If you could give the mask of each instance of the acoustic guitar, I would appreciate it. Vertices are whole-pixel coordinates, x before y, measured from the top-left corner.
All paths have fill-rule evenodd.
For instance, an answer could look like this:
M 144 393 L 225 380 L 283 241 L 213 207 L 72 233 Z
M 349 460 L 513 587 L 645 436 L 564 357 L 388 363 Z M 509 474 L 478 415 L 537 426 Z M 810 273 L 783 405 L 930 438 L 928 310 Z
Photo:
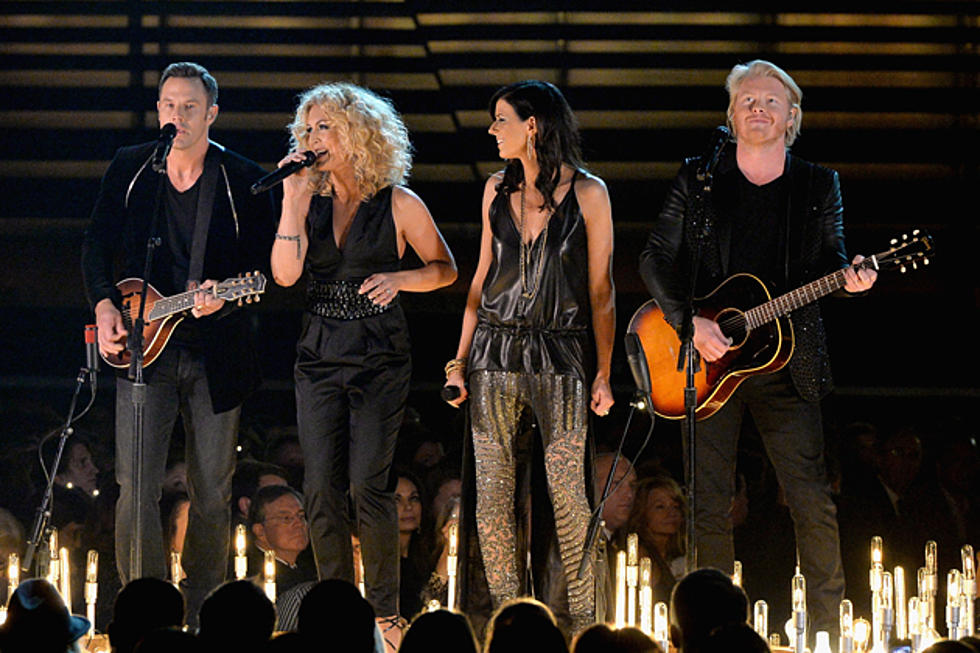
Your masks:
M 258 301 L 266 286 L 266 277 L 257 271 L 226 280 L 206 289 L 191 290 L 166 297 L 162 296 L 153 286 L 148 284 L 144 316 L 143 345 L 144 367 L 152 364 L 164 349 L 176 327 L 195 304 L 195 295 L 203 291 L 212 297 L 229 301 L 247 302 Z M 124 326 L 131 334 L 138 313 L 143 280 L 135 278 L 127 278 L 115 284 L 122 296 L 121 312 Z M 125 368 L 129 366 L 133 353 L 125 347 L 119 354 L 101 355 L 108 365 L 118 368 Z
M 703 361 L 695 377 L 697 396 L 696 420 L 705 419 L 719 410 L 744 380 L 754 375 L 777 372 L 789 361 L 794 349 L 793 327 L 789 316 L 791 312 L 845 286 L 844 269 L 841 269 L 773 299 L 764 283 L 751 274 L 741 273 L 730 276 L 707 295 L 695 299 L 695 315 L 716 321 L 723 334 L 732 339 L 733 345 L 722 358 L 712 362 Z M 656 301 L 651 299 L 642 305 L 631 318 L 627 331 L 637 334 L 643 346 L 650 373 L 652 389 L 650 398 L 656 414 L 669 419 L 679 419 L 685 416 L 683 393 L 686 385 L 686 372 L 676 370 L 681 343 L 676 331 L 666 320 Z M 898 269 L 903 273 L 908 269 L 928 264 L 933 248 L 932 238 L 923 231 L 917 230 L 891 241 L 890 248 L 863 260 L 856 268 L 882 270 Z

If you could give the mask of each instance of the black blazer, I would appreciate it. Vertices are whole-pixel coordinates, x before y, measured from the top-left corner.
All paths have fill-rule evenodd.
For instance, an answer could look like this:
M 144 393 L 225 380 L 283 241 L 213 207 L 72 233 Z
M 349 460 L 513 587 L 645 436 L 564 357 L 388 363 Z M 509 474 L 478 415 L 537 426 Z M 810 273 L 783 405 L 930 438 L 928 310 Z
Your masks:
M 119 279 L 129 277 L 143 278 L 146 248 L 162 176 L 153 172 L 148 164 L 156 143 L 151 142 L 119 149 L 104 176 L 83 244 L 82 266 L 87 297 L 91 307 L 109 297 L 119 307 L 121 298 L 114 284 Z M 271 194 L 251 195 L 248 187 L 265 173 L 261 167 L 211 141 L 211 147 L 220 149 L 221 160 L 203 265 L 203 278 L 220 280 L 254 270 L 268 271 L 274 228 L 274 206 Z M 258 387 L 260 380 L 257 358 L 250 337 L 246 315 L 229 303 L 220 312 L 198 319 L 204 341 L 204 354 L 213 408 L 218 413 L 240 405 L 246 395 Z M 149 281 L 162 295 L 171 295 L 186 290 L 172 287 L 172 259 L 167 242 L 165 219 L 161 218 L 157 231 L 164 241 L 155 251 Z M 146 382 L 152 381 L 153 365 L 146 368 Z
M 838 176 L 835 171 L 805 161 L 786 153 L 786 168 L 791 182 L 785 225 L 772 225 L 781 234 L 780 247 L 781 291 L 791 290 L 848 264 L 843 235 L 842 206 Z M 701 157 L 693 157 L 683 163 L 659 215 L 655 220 L 649 238 L 640 258 L 640 273 L 650 293 L 657 301 L 669 322 L 676 327 L 680 325 L 687 288 L 693 240 L 691 223 L 701 186 L 695 176 Z M 794 385 L 802 398 L 815 402 L 831 390 L 832 384 L 824 330 L 818 304 L 812 303 L 791 313 L 797 345 L 789 366 Z M 731 237 L 730 209 L 716 194 L 712 194 L 704 212 L 711 225 L 706 231 L 703 248 L 714 248 L 713 255 L 703 255 L 698 273 L 697 295 L 707 294 L 732 273 L 728 268 Z M 738 174 L 733 148 L 728 148 L 719 162 L 713 182 L 716 188 Z

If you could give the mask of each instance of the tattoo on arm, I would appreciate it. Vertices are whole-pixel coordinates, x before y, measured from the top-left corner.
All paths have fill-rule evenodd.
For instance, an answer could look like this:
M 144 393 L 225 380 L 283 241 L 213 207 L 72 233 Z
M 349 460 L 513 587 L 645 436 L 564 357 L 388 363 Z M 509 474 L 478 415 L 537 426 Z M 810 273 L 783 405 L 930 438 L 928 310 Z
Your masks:
M 277 233 L 276 232 L 275 237 L 277 240 L 281 240 L 292 241 L 296 243 L 297 252 L 296 256 L 298 261 L 300 260 L 301 254 L 301 241 L 299 235 L 285 235 Z

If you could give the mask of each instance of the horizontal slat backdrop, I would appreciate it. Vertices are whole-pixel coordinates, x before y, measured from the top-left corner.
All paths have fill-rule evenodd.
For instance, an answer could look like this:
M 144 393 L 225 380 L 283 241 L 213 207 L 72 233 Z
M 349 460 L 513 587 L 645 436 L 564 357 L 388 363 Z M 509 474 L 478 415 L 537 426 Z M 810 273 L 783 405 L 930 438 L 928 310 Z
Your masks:
M 499 2 L 86 2 L 40 0 L 0 4 L 0 126 L 5 131 L 0 150 L 4 218 L 83 218 L 89 209 L 98 179 L 116 147 L 151 136 L 156 126 L 153 105 L 159 70 L 174 59 L 205 63 L 220 82 L 222 111 L 213 136 L 270 167 L 285 148 L 284 128 L 298 91 L 323 79 L 351 79 L 390 95 L 409 123 L 418 152 L 413 180 L 444 220 L 474 221 L 473 184 L 500 165 L 486 135 L 486 100 L 498 85 L 526 77 L 544 78 L 562 86 L 581 121 L 590 164 L 611 183 L 620 219 L 643 220 L 659 200 L 681 157 L 697 152 L 724 117 L 723 79 L 733 63 L 762 55 L 790 70 L 804 89 L 804 133 L 796 149 L 801 155 L 839 168 L 862 209 L 883 201 L 882 189 L 903 189 L 902 198 L 885 193 L 890 222 L 900 222 L 928 207 L 931 192 L 975 175 L 978 105 L 977 2 L 901 3 L 901 13 L 857 12 L 847 3 L 830 4 L 817 13 L 758 13 L 715 11 L 697 4 L 677 3 L 675 9 L 632 11 L 628 2 L 520 3 L 521 11 Z

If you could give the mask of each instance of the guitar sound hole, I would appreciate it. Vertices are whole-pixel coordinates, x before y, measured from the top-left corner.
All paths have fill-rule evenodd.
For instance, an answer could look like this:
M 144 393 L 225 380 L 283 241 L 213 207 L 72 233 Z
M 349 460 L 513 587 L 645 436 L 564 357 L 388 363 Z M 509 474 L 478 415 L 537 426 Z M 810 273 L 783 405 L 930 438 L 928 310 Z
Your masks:
M 746 328 L 746 320 L 743 312 L 733 308 L 725 308 L 715 318 L 724 335 L 732 339 L 733 343 L 731 349 L 737 349 L 744 345 L 748 337 L 748 332 Z

